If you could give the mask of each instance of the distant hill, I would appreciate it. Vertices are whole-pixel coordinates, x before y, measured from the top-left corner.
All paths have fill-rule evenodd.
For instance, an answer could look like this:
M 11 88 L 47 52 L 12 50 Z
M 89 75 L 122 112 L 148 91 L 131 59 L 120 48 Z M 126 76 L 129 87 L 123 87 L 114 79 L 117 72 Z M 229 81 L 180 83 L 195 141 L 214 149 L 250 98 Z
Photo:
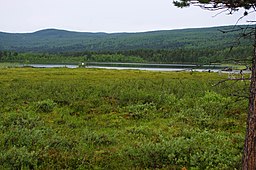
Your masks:
M 235 32 L 224 34 L 219 30 L 229 30 L 233 28 L 233 26 L 226 26 L 224 27 L 200 28 L 174 30 L 156 31 L 137 33 L 101 33 L 79 32 L 65 31 L 67 30 L 48 29 L 39 31 L 32 33 L 8 33 L 0 32 L 0 50 L 11 50 L 19 52 L 46 52 L 50 53 L 67 52 L 92 51 L 123 51 L 143 49 L 149 49 L 153 50 L 168 49 L 167 50 L 184 48 L 185 49 L 197 49 L 210 48 L 214 49 L 225 48 L 231 46 L 235 43 L 238 32 Z

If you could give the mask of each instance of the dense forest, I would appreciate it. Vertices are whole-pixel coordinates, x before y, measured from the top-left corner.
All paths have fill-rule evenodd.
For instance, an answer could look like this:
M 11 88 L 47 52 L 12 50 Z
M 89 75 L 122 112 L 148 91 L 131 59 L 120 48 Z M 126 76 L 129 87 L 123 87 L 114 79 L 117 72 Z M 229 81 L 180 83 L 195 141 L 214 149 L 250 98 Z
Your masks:
M 113 52 L 92 52 L 88 51 L 82 52 L 69 52 L 52 54 L 46 53 L 19 53 L 12 51 L 0 51 L 0 62 L 8 62 L 31 63 L 75 63 L 73 64 L 84 62 L 127 62 L 150 63 L 198 63 L 202 64 L 221 63 L 235 63 L 241 64 L 248 63 L 251 53 L 250 46 L 245 46 L 243 47 L 239 47 L 233 48 L 230 52 L 230 48 L 225 48 L 221 50 L 209 49 L 186 49 L 164 50 L 148 50 L 144 49 L 136 50 L 123 51 Z
M 53 29 L 43 30 L 32 33 L 0 33 L 0 61 L 9 62 L 50 63 L 66 63 L 89 62 L 138 62 L 161 63 L 202 63 L 204 64 L 224 62 L 228 63 L 232 61 L 238 62 L 245 61 L 251 56 L 251 46 L 250 39 L 246 39 L 238 40 L 243 33 L 244 26 L 235 26 L 236 31 L 228 31 L 234 29 L 234 26 L 227 26 L 225 27 L 201 28 L 191 29 L 160 31 L 137 33 L 91 33 L 73 32 Z

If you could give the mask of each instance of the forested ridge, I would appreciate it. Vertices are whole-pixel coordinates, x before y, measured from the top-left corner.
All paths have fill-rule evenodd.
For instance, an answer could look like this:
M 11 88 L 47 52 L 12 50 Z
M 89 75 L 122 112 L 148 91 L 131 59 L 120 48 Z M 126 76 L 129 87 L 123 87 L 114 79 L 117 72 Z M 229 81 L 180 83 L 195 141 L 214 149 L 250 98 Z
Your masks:
M 26 60 L 32 62 L 43 62 L 44 59 L 50 62 L 76 62 L 85 61 L 138 62 L 146 62 L 173 63 L 177 62 L 182 63 L 186 62 L 195 63 L 226 62 L 232 60 L 238 60 L 250 58 L 251 54 L 250 45 L 250 40 L 238 41 L 238 37 L 244 32 L 238 31 L 227 33 L 221 32 L 224 30 L 232 30 L 235 26 L 222 26 L 224 27 L 200 28 L 174 30 L 143 32 L 141 33 L 100 33 L 74 32 L 62 30 L 51 29 L 43 30 L 32 33 L 0 33 L 0 60 L 5 61 L 22 61 Z M 236 26 L 242 28 L 246 26 Z M 35 53 L 41 55 L 34 55 Z M 239 43 L 239 46 L 235 45 Z

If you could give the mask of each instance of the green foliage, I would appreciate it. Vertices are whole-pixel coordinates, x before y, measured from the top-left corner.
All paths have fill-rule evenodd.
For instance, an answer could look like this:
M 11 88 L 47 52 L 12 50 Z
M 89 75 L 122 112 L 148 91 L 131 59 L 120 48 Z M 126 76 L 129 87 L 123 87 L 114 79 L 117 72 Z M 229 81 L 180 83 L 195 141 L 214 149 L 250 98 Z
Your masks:
M 1 169 L 10 169 L 8 168 L 12 167 L 12 169 L 33 169 L 37 167 L 37 154 L 36 156 L 35 152 L 29 152 L 26 147 L 17 148 L 15 145 L 14 147 L 5 152 L 0 155 L 0 164 Z
M 48 113 L 52 112 L 54 108 L 56 105 L 56 104 L 53 100 L 47 99 L 46 100 L 40 101 L 38 101 L 35 105 L 35 111 L 38 112 Z
M 0 75 L 1 82 L 0 97 L 0 169 L 147 169 L 180 169 L 184 167 L 188 169 L 239 169 L 242 155 L 247 107 L 247 101 L 236 101 L 236 97 L 230 97 L 231 90 L 241 91 L 248 86 L 244 81 L 232 82 L 226 82 L 225 86 L 233 88 L 223 88 L 224 85 L 212 87 L 211 85 L 228 76 L 211 73 L 196 73 L 192 75 L 187 72 L 159 72 L 89 69 L 82 68 L 74 69 L 61 68 L 49 69 L 17 68 L 1 68 Z
M 0 61 L 5 62 L 36 63 L 73 63 L 78 64 L 82 62 L 147 62 L 170 63 L 195 63 L 208 64 L 214 62 L 232 62 L 229 60 L 243 60 L 252 57 L 251 46 L 252 42 L 248 39 L 240 40 L 239 47 L 235 46 L 237 39 L 243 32 L 242 28 L 246 28 L 246 26 L 239 26 L 238 31 L 241 27 L 241 32 L 237 31 L 224 34 L 219 30 L 233 30 L 233 26 L 226 27 L 221 27 L 190 29 L 163 31 L 159 31 L 140 33 L 130 33 L 108 34 L 101 33 L 97 34 L 85 33 L 78 33 L 56 30 L 45 30 L 30 34 L 15 34 L 15 36 L 11 34 L 0 33 L 0 38 L 3 44 L 0 48 Z M 232 51 L 229 50 L 232 46 Z M 18 51 L 19 53 L 13 51 Z
M 188 29 L 178 30 L 158 31 L 139 33 L 115 33 L 111 34 L 99 33 L 85 33 L 71 32 L 56 30 L 44 30 L 30 34 L 10 34 L 0 33 L 0 37 L 3 43 L 0 47 L 0 50 L 12 50 L 26 52 L 38 52 L 51 53 L 70 52 L 93 51 L 122 51 L 142 49 L 152 49 L 157 50 L 162 49 L 199 48 L 203 49 L 206 47 L 210 47 L 214 49 L 222 47 L 227 47 L 235 41 L 233 38 L 237 36 L 240 32 L 233 32 L 230 34 L 224 34 L 218 30 L 228 30 L 233 28 L 233 26 L 224 27 L 202 28 Z
M 115 143 L 115 141 L 113 137 L 109 137 L 109 135 L 103 134 L 99 134 L 95 132 L 89 132 L 85 133 L 82 140 L 84 140 L 84 142 L 91 146 L 107 146 L 111 145 Z
M 26 65 L 35 63 L 58 64 L 77 64 L 85 63 L 85 66 L 89 65 L 93 65 L 93 62 L 104 62 L 127 63 L 194 63 L 198 64 L 225 63 L 233 63 L 236 61 L 241 64 L 249 64 L 247 60 L 252 57 L 251 48 L 248 44 L 240 47 L 233 47 L 231 51 L 229 46 L 224 46 L 216 48 L 213 48 L 209 45 L 208 47 L 204 47 L 198 48 L 199 47 L 186 48 L 164 49 L 157 50 L 147 49 L 131 50 L 127 51 L 109 52 L 105 51 L 97 52 L 72 52 L 59 54 L 25 53 L 20 53 L 16 55 L 3 56 L 0 61 L 4 62 L 19 63 Z M 2 64 L 2 66 L 9 67 L 14 67 L 15 64 L 10 65 Z
M 153 119 L 155 114 L 156 114 L 157 110 L 155 105 L 154 104 L 150 104 L 146 103 L 147 104 L 143 104 L 131 105 L 123 108 L 124 112 L 128 119 L 129 116 L 131 119 Z
M 150 168 L 163 168 L 168 167 L 174 169 L 181 169 L 182 167 L 186 167 L 190 169 L 214 169 L 218 166 L 218 169 L 240 169 L 241 154 L 239 151 L 234 149 L 231 141 L 227 143 L 227 134 L 224 134 L 216 132 L 210 132 L 206 131 L 198 132 L 193 129 L 188 131 L 182 132 L 184 133 L 182 137 L 170 138 L 165 139 L 161 136 L 157 143 L 152 142 L 142 143 L 138 144 L 138 146 L 128 148 L 124 153 L 132 160 L 133 166 L 137 167 Z M 236 140 L 243 141 L 243 137 L 239 136 Z M 225 147 L 225 152 L 220 148 Z

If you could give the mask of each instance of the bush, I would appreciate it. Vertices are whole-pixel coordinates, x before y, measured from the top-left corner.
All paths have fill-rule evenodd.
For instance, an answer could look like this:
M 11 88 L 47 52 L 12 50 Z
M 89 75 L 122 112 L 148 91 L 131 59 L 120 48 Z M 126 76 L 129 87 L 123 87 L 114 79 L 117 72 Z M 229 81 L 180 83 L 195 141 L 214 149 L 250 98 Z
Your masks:
M 5 169 L 9 169 L 7 168 L 11 167 L 14 169 L 36 169 L 37 167 L 37 156 L 35 152 L 34 151 L 30 152 L 26 147 L 22 147 L 18 148 L 14 146 L 6 152 L 1 154 L 0 155 L 0 168 Z
M 124 154 L 125 154 L 135 167 L 140 167 L 144 169 L 151 168 L 162 168 L 167 167 L 171 169 L 180 169 L 183 167 L 190 169 L 194 168 L 197 169 L 230 169 L 230 167 L 235 169 L 239 169 L 240 165 L 241 153 L 241 147 L 235 147 L 231 141 L 235 139 L 242 142 L 244 136 L 230 136 L 224 133 L 214 133 L 206 131 L 201 132 L 197 132 L 192 130 L 184 130 L 182 137 L 170 138 L 161 138 L 159 142 L 155 143 L 151 142 L 142 142 L 136 145 L 127 147 Z
M 48 113 L 52 112 L 56 105 L 57 105 L 53 100 L 49 99 L 41 101 L 39 101 L 35 104 L 35 108 L 36 112 L 39 112 Z

